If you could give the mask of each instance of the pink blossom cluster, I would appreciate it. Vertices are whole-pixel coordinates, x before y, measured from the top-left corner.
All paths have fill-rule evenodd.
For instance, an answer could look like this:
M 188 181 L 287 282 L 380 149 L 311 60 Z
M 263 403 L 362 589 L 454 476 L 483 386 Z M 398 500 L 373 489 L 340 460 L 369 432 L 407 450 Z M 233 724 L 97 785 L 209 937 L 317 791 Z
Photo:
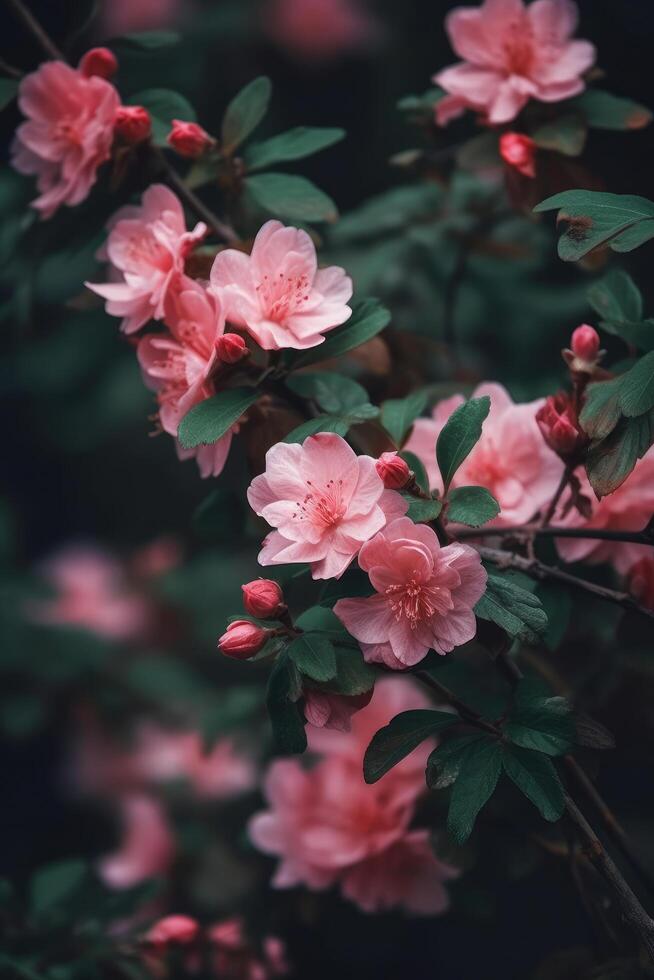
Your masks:
M 425 790 L 424 771 L 426 760 L 435 743 L 427 741 L 372 786 L 363 782 L 362 767 L 363 754 L 373 734 L 401 711 L 428 707 L 427 699 L 408 678 L 387 678 L 378 682 L 371 702 L 354 716 L 350 733 L 313 728 L 309 733 L 309 748 L 319 756 L 315 765 L 305 768 L 297 758 L 272 762 L 263 785 L 269 809 L 254 816 L 249 825 L 250 837 L 257 848 L 280 859 L 272 883 L 277 889 L 302 885 L 317 891 L 338 885 L 343 895 L 369 914 L 399 907 L 415 915 L 433 915 L 443 913 L 449 904 L 445 883 L 459 874 L 456 869 L 437 858 L 430 844 L 428 831 L 411 827 L 417 804 Z

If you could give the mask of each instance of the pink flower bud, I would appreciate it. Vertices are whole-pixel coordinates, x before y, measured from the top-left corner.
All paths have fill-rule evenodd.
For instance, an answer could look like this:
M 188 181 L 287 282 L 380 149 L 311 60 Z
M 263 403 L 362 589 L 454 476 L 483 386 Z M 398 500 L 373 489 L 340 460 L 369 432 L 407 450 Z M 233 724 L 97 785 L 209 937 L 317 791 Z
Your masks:
M 534 178 L 536 174 L 535 165 L 535 155 L 536 145 L 533 139 L 523 134 L 512 132 L 506 132 L 500 138 L 499 149 L 502 159 L 511 167 L 525 176 Z
M 218 639 L 218 648 L 225 655 L 233 658 L 245 660 L 253 656 L 261 650 L 268 638 L 268 631 L 247 620 L 237 620 L 228 625 L 226 632 Z
M 279 585 L 274 580 L 258 579 L 242 586 L 244 608 L 250 615 L 260 618 L 273 618 L 279 615 L 285 607 L 283 594 Z
M 590 363 L 595 363 L 599 355 L 600 343 L 600 338 L 596 330 L 591 326 L 587 324 L 582 324 L 574 330 L 571 339 L 571 349 L 576 358 L 582 361 Z
M 114 128 L 115 133 L 124 141 L 129 144 L 137 144 L 147 139 L 151 132 L 151 118 L 149 113 L 143 106 L 120 106 L 116 113 Z
M 214 142 L 208 133 L 196 123 L 173 119 L 172 128 L 167 137 L 168 144 L 181 156 L 191 158 L 197 158 L 208 150 Z
M 544 440 L 551 449 L 564 459 L 567 459 L 579 451 L 585 444 L 587 439 L 584 433 L 580 431 L 572 402 L 566 393 L 561 392 L 556 395 L 548 397 L 545 403 L 536 414 L 536 420 Z
M 199 925 L 193 918 L 183 915 L 171 915 L 163 918 L 154 924 L 145 936 L 146 941 L 154 945 L 161 946 L 173 943 L 178 944 L 189 944 L 197 937 L 199 930 Z
M 240 335 L 233 333 L 226 333 L 217 339 L 215 343 L 216 352 L 221 361 L 228 364 L 235 364 L 249 353 L 246 342 Z
M 79 71 L 86 77 L 97 76 L 106 79 L 111 78 L 116 72 L 118 68 L 118 62 L 116 56 L 107 47 L 97 47 L 89 50 L 81 59 L 78 66 Z
M 386 489 L 391 489 L 396 490 L 405 486 L 410 478 L 410 470 L 408 464 L 395 452 L 387 452 L 382 454 L 376 462 L 376 470 Z

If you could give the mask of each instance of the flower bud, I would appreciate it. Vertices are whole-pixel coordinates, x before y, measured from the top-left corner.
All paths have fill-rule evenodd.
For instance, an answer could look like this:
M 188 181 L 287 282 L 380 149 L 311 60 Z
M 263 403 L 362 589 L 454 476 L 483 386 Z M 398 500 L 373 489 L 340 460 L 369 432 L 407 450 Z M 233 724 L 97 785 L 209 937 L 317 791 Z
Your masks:
M 118 62 L 116 57 L 107 47 L 97 47 L 91 49 L 84 54 L 79 63 L 78 69 L 85 77 L 97 76 L 106 79 L 111 78 L 116 72 L 118 68 Z
M 563 459 L 567 459 L 575 454 L 586 444 L 587 438 L 584 433 L 580 431 L 572 402 L 566 393 L 561 392 L 547 398 L 544 405 L 536 412 L 536 420 L 542 435 L 547 445 Z
M 244 608 L 250 615 L 260 618 L 276 618 L 285 608 L 284 597 L 280 587 L 274 580 L 258 579 L 242 586 Z
M 499 148 L 500 154 L 505 163 L 525 176 L 532 178 L 536 176 L 535 163 L 535 157 L 536 145 L 533 139 L 523 134 L 512 132 L 507 132 L 500 137 Z
M 571 348 L 575 356 L 581 360 L 588 362 L 595 362 L 598 356 L 600 347 L 600 338 L 596 330 L 591 326 L 587 324 L 582 324 L 574 330 L 571 339 Z
M 191 158 L 197 158 L 208 150 L 214 142 L 208 133 L 196 123 L 173 119 L 172 128 L 167 137 L 167 144 L 181 156 Z
M 221 652 L 230 657 L 244 660 L 252 657 L 261 650 L 267 641 L 269 631 L 263 629 L 257 625 L 247 620 L 237 620 L 228 625 L 227 630 L 218 640 L 218 647 Z
M 225 333 L 215 341 L 216 352 L 220 360 L 228 364 L 234 364 L 249 354 L 249 350 L 245 341 L 240 335 L 233 333 Z
M 150 929 L 145 937 L 147 942 L 157 946 L 162 946 L 170 944 L 188 944 L 194 941 L 199 931 L 199 925 L 193 918 L 183 915 L 169 915 L 156 922 Z
M 151 118 L 149 113 L 143 106 L 120 106 L 116 113 L 114 131 L 123 141 L 129 144 L 137 144 L 147 139 L 151 132 Z
M 387 452 L 382 454 L 376 462 L 376 470 L 386 489 L 391 489 L 396 490 L 405 486 L 410 478 L 410 470 L 408 464 L 395 452 Z

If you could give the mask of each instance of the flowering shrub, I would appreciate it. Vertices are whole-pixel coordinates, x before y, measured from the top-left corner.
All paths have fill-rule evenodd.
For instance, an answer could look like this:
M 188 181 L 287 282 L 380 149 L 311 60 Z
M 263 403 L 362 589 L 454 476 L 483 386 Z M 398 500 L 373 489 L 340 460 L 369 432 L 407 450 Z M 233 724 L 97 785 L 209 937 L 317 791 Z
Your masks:
M 2 60 L 6 95 L 22 115 L 11 144 L 5 251 L 14 294 L 2 315 L 18 337 L 9 373 L 33 398 L 48 435 L 79 470 L 73 492 L 76 536 L 105 519 L 116 550 L 72 541 L 8 580 L 0 726 L 15 739 L 63 730 L 61 798 L 82 820 L 81 840 L 35 847 L 0 893 L 7 940 L 0 961 L 18 978 L 108 977 L 240 980 L 329 975 L 370 958 L 362 915 L 388 914 L 393 929 L 414 929 L 412 918 L 469 915 L 475 897 L 517 887 L 511 876 L 534 875 L 542 858 L 561 858 L 592 922 L 608 933 L 598 947 L 539 964 L 533 977 L 647 977 L 654 968 L 651 871 L 620 811 L 622 783 L 609 804 L 600 791 L 603 753 L 635 738 L 641 711 L 633 678 L 646 685 L 654 599 L 654 340 L 641 288 L 615 256 L 633 252 L 654 238 L 654 202 L 608 191 L 594 169 L 593 130 L 645 130 L 650 110 L 600 87 L 595 44 L 577 37 L 577 7 L 571 0 L 493 0 L 448 11 L 443 27 L 460 63 L 429 66 L 436 87 L 398 103 L 412 131 L 410 147 L 391 158 L 403 180 L 340 217 L 332 197 L 294 168 L 345 138 L 341 128 L 299 126 L 276 133 L 272 82 L 243 65 L 212 97 L 220 111 L 169 88 L 184 65 L 183 38 L 167 30 L 130 34 L 134 25 L 188 28 L 190 54 L 232 23 L 223 11 L 159 4 L 107 7 L 102 19 L 127 35 L 78 51 L 95 28 L 83 24 L 60 46 L 22 0 L 8 4 L 47 58 L 22 70 Z M 268 0 L 259 14 L 258 43 L 274 43 L 305 68 L 362 57 L 392 42 L 380 19 L 356 0 Z M 357 956 L 307 954 L 297 926 L 321 937 L 333 909 Z M 550 211 L 559 212 L 558 259 L 580 266 L 565 277 L 555 256 Z M 391 969 L 413 970 L 403 962 L 408 933 L 399 935 Z M 635 701 L 630 725 L 615 723 L 615 706 Z M 443 128 L 465 112 L 459 144 Z M 174 439 L 146 441 L 146 420 Z M 176 464 L 193 457 L 205 484 Z M 180 538 L 155 537 L 177 521 Z M 338 191 L 337 173 L 326 167 L 323 179 Z

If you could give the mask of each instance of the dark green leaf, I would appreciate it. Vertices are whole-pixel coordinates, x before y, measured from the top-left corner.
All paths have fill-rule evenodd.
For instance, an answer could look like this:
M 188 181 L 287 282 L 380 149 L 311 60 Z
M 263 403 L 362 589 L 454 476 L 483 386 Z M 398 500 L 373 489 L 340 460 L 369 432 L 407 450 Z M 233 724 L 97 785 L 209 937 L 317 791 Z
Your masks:
M 622 269 L 612 269 L 606 275 L 592 283 L 587 292 L 588 299 L 593 309 L 605 319 L 613 322 L 634 321 L 641 320 L 643 313 L 643 302 L 641 293 L 631 276 Z
M 254 202 L 264 210 L 281 218 L 303 222 L 335 222 L 338 217 L 338 210 L 333 200 L 325 193 L 304 177 L 282 173 L 271 172 L 248 177 L 242 183 Z
M 413 473 L 417 483 L 423 492 L 428 493 L 430 489 L 429 484 L 429 479 L 425 468 L 421 460 L 413 453 L 409 451 L 403 450 L 399 454 L 407 463 Z
M 622 130 L 639 129 L 649 124 L 653 115 L 646 107 L 628 99 L 616 96 L 610 93 L 595 89 L 588 89 L 573 101 L 573 105 L 583 113 L 590 127 L 612 130 Z
M 558 582 L 549 581 L 538 584 L 536 592 L 541 601 L 548 620 L 547 630 L 544 635 L 544 641 L 549 650 L 557 651 L 568 630 L 573 610 L 573 599 L 569 588 Z
M 393 440 L 396 446 L 400 448 L 405 440 L 414 421 L 425 409 L 427 402 L 427 391 L 419 390 L 402 399 L 391 399 L 384 402 L 381 408 L 381 423 Z
M 533 682 L 530 678 L 524 678 L 517 686 L 512 710 L 505 728 L 505 734 L 515 744 L 527 749 L 534 749 L 547 755 L 556 756 L 562 755 L 569 751 L 575 739 L 575 727 L 569 702 L 564 698 L 551 696 L 542 692 L 542 684 Z
M 578 156 L 582 151 L 586 142 L 587 132 L 586 124 L 583 117 L 580 113 L 566 113 L 540 126 L 532 133 L 532 137 L 538 146 L 542 148 L 556 151 L 569 156 Z
M 477 733 L 458 736 L 448 739 L 431 753 L 428 759 L 426 773 L 427 785 L 432 789 L 443 789 L 453 784 L 457 778 L 462 761 L 469 746 L 486 740 L 487 735 L 477 732 Z
M 15 97 L 18 91 L 18 80 L 9 78 L 0 78 L 0 111 L 6 107 Z
M 333 432 L 345 438 L 352 424 L 354 424 L 352 420 L 340 416 L 322 415 L 312 419 L 310 419 L 298 426 L 285 436 L 283 441 L 286 443 L 302 443 L 307 438 L 320 432 Z
M 33 876 L 30 883 L 30 903 L 33 913 L 40 916 L 49 913 L 68 901 L 83 885 L 87 878 L 88 871 L 86 863 L 79 859 L 72 859 L 51 864 L 39 869 Z
M 227 543 L 241 539 L 247 511 L 242 498 L 233 490 L 219 487 L 208 495 L 197 508 L 192 519 L 194 531 L 201 536 Z
M 499 514 L 500 507 L 497 501 L 487 489 L 477 486 L 468 486 L 451 490 L 448 495 L 448 505 L 447 516 L 450 521 L 465 524 L 472 527 L 478 527 L 491 520 Z
M 351 318 L 341 327 L 331 332 L 322 344 L 303 353 L 293 359 L 293 367 L 302 367 L 316 362 L 338 357 L 370 340 L 386 327 L 391 317 L 390 312 L 374 298 L 367 298 L 354 306 Z
M 482 426 L 490 410 L 490 396 L 485 396 L 469 400 L 457 408 L 448 419 L 437 440 L 436 453 L 438 463 L 446 492 L 454 475 L 481 436 Z
M 654 407 L 654 351 L 642 356 L 631 369 L 620 376 L 619 393 L 619 403 L 623 414 L 629 418 L 642 415 Z
M 559 208 L 558 222 L 567 222 L 567 227 L 559 241 L 559 255 L 565 261 L 576 261 L 598 246 L 608 243 L 613 247 L 612 239 L 644 222 L 652 225 L 650 237 L 654 235 L 654 203 L 644 198 L 632 195 L 619 195 L 603 192 L 580 190 L 571 190 L 557 194 L 545 200 L 534 209 L 537 213 Z M 638 237 L 617 242 L 618 250 L 628 250 L 643 242 Z
M 264 141 L 250 145 L 245 152 L 245 161 L 249 171 L 259 170 L 280 163 L 305 158 L 342 140 L 346 134 L 344 129 L 336 128 L 308 127 L 300 126 Z
M 277 749 L 284 755 L 300 754 L 306 750 L 307 742 L 303 717 L 296 701 L 298 696 L 296 670 L 293 665 L 283 653 L 274 665 L 269 678 L 266 701 Z
M 620 377 L 614 379 L 589 385 L 586 391 L 586 400 L 580 415 L 580 424 L 589 437 L 594 440 L 602 440 L 611 433 L 621 419 L 621 413 L 619 403 L 619 397 Z
M 365 782 L 375 783 L 426 739 L 434 736 L 459 720 L 457 715 L 428 709 L 416 709 L 403 712 L 395 717 L 374 735 L 366 751 L 363 765 Z
M 141 32 L 124 35 L 118 38 L 114 41 L 112 46 L 122 46 L 145 52 L 157 50 L 175 45 L 180 41 L 181 37 L 179 33 L 171 31 L 151 31 L 147 32 Z
M 577 744 L 589 748 L 599 750 L 615 749 L 615 739 L 609 730 L 605 728 L 602 724 L 585 714 L 580 712 L 575 712 L 573 716 L 575 726 L 576 740 Z
M 314 400 L 325 412 L 338 414 L 342 413 L 347 414 L 350 410 L 365 405 L 369 405 L 369 397 L 366 389 L 356 382 L 345 376 L 337 373 L 321 371 L 293 374 L 288 377 L 286 384 L 291 390 L 305 398 Z
M 330 233 L 330 240 L 339 245 L 353 241 L 359 241 L 399 231 L 409 224 L 437 216 L 442 205 L 444 192 L 439 186 L 433 183 L 416 183 L 401 187 L 397 187 L 369 199 L 360 206 L 342 217 L 338 224 Z
M 608 437 L 592 446 L 586 461 L 586 472 L 595 493 L 600 498 L 613 492 L 622 484 L 632 471 L 638 459 L 642 458 L 654 441 L 654 409 L 647 413 L 636 418 L 623 418 L 613 430 Z
M 536 634 L 544 632 L 547 626 L 547 617 L 537 596 L 518 586 L 506 575 L 502 576 L 495 572 L 489 572 L 486 591 L 475 607 L 474 612 L 478 617 L 494 622 L 512 636 L 516 636 L 534 643 L 537 639 Z
M 130 105 L 142 105 L 148 110 L 152 118 L 152 141 L 159 146 L 167 145 L 166 139 L 171 129 L 173 118 L 181 119 L 185 121 L 195 121 L 196 117 L 195 110 L 185 97 L 177 92 L 163 88 L 154 88 L 139 92 L 128 99 Z
M 221 131 L 223 146 L 223 152 L 227 155 L 231 154 L 251 133 L 258 125 L 266 113 L 269 105 L 272 88 L 270 79 L 264 76 L 260 76 L 244 87 L 234 98 L 227 107 L 222 123 Z
M 446 828 L 456 843 L 463 844 L 471 834 L 478 814 L 494 792 L 502 769 L 502 747 L 499 741 L 491 738 L 486 738 L 469 744 L 464 751 L 459 763 L 458 774 L 452 790 Z
M 407 516 L 415 523 L 428 523 L 438 518 L 442 509 L 442 502 L 438 499 L 424 499 L 418 498 L 408 493 L 401 494 L 408 503 L 408 507 Z
M 504 770 L 517 787 L 536 807 L 545 820 L 553 822 L 561 818 L 565 807 L 562 784 L 555 768 L 550 759 L 542 753 L 512 745 L 505 747 L 503 758 Z
M 259 392 L 254 388 L 239 387 L 225 390 L 193 407 L 180 422 L 178 435 L 181 445 L 186 449 L 216 442 L 222 436 L 238 421 L 243 414 L 259 398 Z
M 366 693 L 374 686 L 376 674 L 375 668 L 364 661 L 360 649 L 348 648 L 336 646 L 335 650 L 337 666 L 337 673 L 334 681 L 330 681 L 328 687 L 330 691 L 334 691 L 347 696 L 354 696 Z
M 305 633 L 294 639 L 287 649 L 287 655 L 301 672 L 312 679 L 318 681 L 327 682 L 337 676 L 337 664 L 333 645 L 327 637 L 320 633 Z

